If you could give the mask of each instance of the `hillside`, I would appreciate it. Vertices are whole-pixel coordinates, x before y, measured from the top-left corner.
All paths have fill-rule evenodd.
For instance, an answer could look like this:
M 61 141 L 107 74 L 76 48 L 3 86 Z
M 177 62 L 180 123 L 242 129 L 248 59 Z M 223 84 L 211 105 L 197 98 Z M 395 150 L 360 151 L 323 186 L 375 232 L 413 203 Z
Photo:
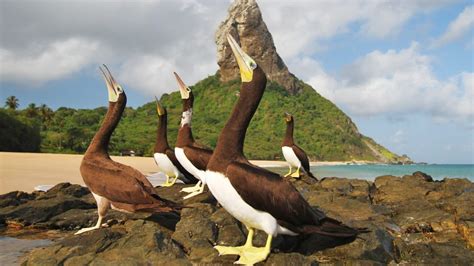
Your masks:
M 363 160 L 396 162 L 399 157 L 377 144 L 372 140 L 361 135 L 352 121 L 339 109 L 329 101 L 322 97 L 309 86 L 301 82 L 302 91 L 295 95 L 291 95 L 281 86 L 275 83 L 269 84 L 258 109 L 248 129 L 245 146 L 245 154 L 252 159 L 276 159 L 281 158 L 280 145 L 285 131 L 284 112 L 291 112 L 295 117 L 296 121 L 295 138 L 298 144 L 304 148 L 313 160 Z M 240 81 L 221 82 L 218 73 L 201 81 L 191 87 L 195 96 L 195 101 L 193 121 L 193 131 L 196 139 L 202 144 L 211 147 L 215 146 L 219 133 L 228 117 L 237 98 L 240 85 Z M 155 104 L 151 101 L 125 117 L 116 131 L 114 143 L 120 149 L 141 147 L 145 154 L 151 154 L 156 130 L 156 117 Z M 181 100 L 177 91 L 161 98 L 162 103 L 167 107 L 169 115 L 169 142 L 174 144 L 179 124 L 181 109 Z M 125 142 L 130 146 L 124 147 Z M 376 154 L 372 149 L 378 150 Z
M 332 103 L 320 95 L 308 85 L 299 81 L 301 89 L 299 93 L 292 95 L 277 83 L 269 82 L 261 103 L 248 129 L 245 146 L 245 152 L 248 157 L 254 159 L 282 159 L 280 145 L 285 131 L 284 112 L 291 112 L 295 118 L 295 139 L 298 145 L 304 148 L 312 160 L 337 161 L 346 160 L 362 160 L 394 163 L 407 160 L 392 153 L 371 139 L 360 134 L 351 119 Z M 15 119 L 32 125 L 41 130 L 41 152 L 83 153 L 100 125 L 107 109 L 103 107 L 92 109 L 75 109 L 62 107 L 55 111 L 44 112 L 37 108 L 30 107 L 19 111 L 7 110 L 11 120 Z M 214 147 L 219 134 L 227 119 L 238 96 L 240 80 L 221 82 L 219 73 L 204 79 L 191 87 L 195 96 L 194 116 L 192 125 L 196 140 L 203 145 Z M 131 149 L 142 155 L 152 156 L 157 126 L 157 115 L 154 101 L 135 109 L 127 107 L 121 121 L 114 133 L 110 145 L 110 153 L 119 154 L 121 150 Z M 161 100 L 168 110 L 168 136 L 171 146 L 175 143 L 181 112 L 181 100 L 178 92 L 162 95 Z M 14 136 L 19 129 L 11 127 L 4 130 L 5 135 Z M 1 150 L 22 151 L 13 147 Z M 23 140 L 16 140 L 19 144 Z

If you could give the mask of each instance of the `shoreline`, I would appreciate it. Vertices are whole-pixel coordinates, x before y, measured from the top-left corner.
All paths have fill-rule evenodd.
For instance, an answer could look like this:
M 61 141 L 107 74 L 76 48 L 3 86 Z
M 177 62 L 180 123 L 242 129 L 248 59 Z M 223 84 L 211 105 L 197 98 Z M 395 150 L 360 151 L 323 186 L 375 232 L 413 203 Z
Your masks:
M 6 152 L 0 152 L 0 194 L 18 190 L 28 192 L 32 192 L 36 186 L 43 185 L 54 185 L 61 182 L 67 182 L 84 185 L 79 169 L 83 155 L 75 154 L 40 153 Z M 153 157 L 135 157 L 111 156 L 112 160 L 134 167 L 147 176 L 157 172 L 157 168 L 154 161 Z M 284 168 L 288 167 L 286 161 L 266 160 L 251 160 L 252 163 L 258 166 L 271 168 L 280 167 Z M 311 166 L 334 165 L 343 165 L 354 162 L 346 162 L 338 161 L 336 162 L 311 162 Z
M 45 186 L 45 188 L 63 182 L 68 182 L 85 186 L 79 169 L 83 155 L 73 154 L 37 153 L 5 152 L 0 152 L 0 194 L 16 191 L 33 192 L 37 186 Z M 113 160 L 135 168 L 148 177 L 158 172 L 157 166 L 154 161 L 153 157 L 136 157 L 110 156 Z M 370 165 L 383 164 L 367 161 L 319 161 L 310 163 L 311 167 L 320 166 L 359 165 Z M 286 161 L 266 160 L 249 160 L 254 164 L 261 167 L 270 168 L 281 168 L 287 171 L 288 167 Z M 326 176 L 332 176 L 329 172 Z M 361 179 L 368 179 L 366 177 Z

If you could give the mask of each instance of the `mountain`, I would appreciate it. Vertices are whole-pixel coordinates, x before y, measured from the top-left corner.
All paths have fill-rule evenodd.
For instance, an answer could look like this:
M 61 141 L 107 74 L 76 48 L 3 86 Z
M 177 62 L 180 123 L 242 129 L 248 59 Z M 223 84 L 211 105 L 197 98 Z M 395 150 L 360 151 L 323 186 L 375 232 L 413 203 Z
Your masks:
M 295 116 L 295 142 L 304 149 L 312 160 L 342 161 L 361 160 L 389 163 L 400 163 L 411 162 L 407 156 L 398 156 L 369 138 L 361 134 L 350 118 L 334 104 L 320 95 L 309 85 L 300 80 L 290 72 L 282 59 L 278 54 L 271 35 L 263 20 L 257 3 L 253 0 L 238 0 L 229 7 L 229 15 L 221 24 L 216 33 L 216 39 L 219 69 L 217 73 L 204 79 L 191 87 L 195 95 L 193 130 L 196 140 L 202 144 L 211 147 L 216 145 L 218 136 L 228 118 L 239 92 L 240 80 L 238 68 L 225 38 L 227 33 L 231 33 L 246 51 L 266 73 L 269 81 L 264 96 L 247 132 L 244 152 L 250 159 L 282 159 L 280 147 L 285 130 L 284 113 L 289 112 Z M 79 153 L 84 152 L 97 129 L 106 111 L 104 107 L 91 110 L 76 110 L 69 108 L 60 108 L 47 119 L 39 115 L 32 118 L 41 124 L 41 150 L 48 152 L 68 152 Z M 110 153 L 117 154 L 123 150 L 134 150 L 139 154 L 152 155 L 156 132 L 157 118 L 155 103 L 151 102 L 136 109 L 126 108 L 122 119 L 112 138 L 110 145 Z M 167 107 L 169 115 L 168 135 L 171 146 L 175 143 L 181 112 L 181 102 L 178 91 L 161 96 L 161 102 Z M 26 115 L 25 111 L 16 111 L 21 118 Z M 179 74 L 186 80 L 186 73 Z

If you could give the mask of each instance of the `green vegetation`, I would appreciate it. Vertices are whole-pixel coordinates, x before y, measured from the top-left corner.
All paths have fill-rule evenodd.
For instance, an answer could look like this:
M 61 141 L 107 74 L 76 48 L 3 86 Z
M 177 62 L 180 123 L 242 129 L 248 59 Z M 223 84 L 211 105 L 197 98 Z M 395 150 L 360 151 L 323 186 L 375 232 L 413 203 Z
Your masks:
M 0 109 L 0 151 L 11 151 L 32 152 L 36 152 L 40 151 L 40 128 L 38 123 L 35 120 L 18 118 L 11 110 Z
M 245 146 L 245 152 L 248 157 L 254 159 L 275 159 L 282 158 L 280 146 L 285 131 L 284 112 L 292 113 L 295 118 L 295 140 L 308 154 L 314 160 L 358 160 L 385 161 L 382 156 L 388 161 L 394 161 L 398 156 L 360 134 L 351 119 L 332 103 L 321 96 L 310 86 L 302 83 L 303 90 L 298 95 L 289 95 L 285 89 L 276 83 L 269 83 L 261 103 L 248 129 Z M 19 111 L 8 110 L 24 118 L 34 119 L 41 124 L 41 152 L 60 152 L 81 153 L 85 151 L 107 110 L 104 106 L 91 110 L 60 108 L 52 113 L 43 104 L 39 109 L 31 104 L 27 109 Z M 219 73 L 201 81 L 191 87 L 195 96 L 194 114 L 192 123 L 194 136 L 199 143 L 215 148 L 218 136 L 225 123 L 238 96 L 240 81 L 224 83 L 219 82 Z M 146 155 L 152 155 L 156 135 L 157 119 L 155 103 L 150 102 L 136 109 L 127 108 L 112 138 L 110 152 L 117 155 L 121 150 L 130 149 Z M 175 143 L 181 112 L 181 100 L 178 92 L 162 95 L 161 101 L 168 111 L 168 136 L 170 145 Z

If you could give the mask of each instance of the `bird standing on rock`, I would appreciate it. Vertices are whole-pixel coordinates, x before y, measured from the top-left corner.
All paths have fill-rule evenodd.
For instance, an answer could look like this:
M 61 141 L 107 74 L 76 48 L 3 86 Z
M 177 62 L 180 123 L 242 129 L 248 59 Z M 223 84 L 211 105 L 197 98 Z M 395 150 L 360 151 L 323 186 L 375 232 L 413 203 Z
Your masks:
M 166 182 L 159 186 L 168 187 L 173 186 L 178 178 L 181 178 L 185 183 L 190 184 L 194 184 L 199 181 L 185 169 L 182 166 L 177 159 L 174 153 L 174 150 L 170 148 L 167 138 L 167 113 L 166 109 L 160 103 L 155 96 L 157 112 L 159 119 L 156 140 L 154 150 L 154 159 L 160 171 L 166 175 Z M 173 179 L 170 182 L 170 177 Z
M 312 174 L 310 170 L 310 166 L 308 157 L 303 149 L 302 149 L 294 143 L 293 133 L 294 129 L 294 119 L 292 115 L 288 113 L 285 113 L 285 121 L 287 126 L 285 136 L 282 145 L 282 151 L 283 155 L 289 166 L 289 172 L 285 176 L 285 177 L 289 176 L 297 178 L 301 177 L 300 176 L 300 170 L 301 168 L 311 177 L 317 180 L 317 178 Z M 296 171 L 292 172 L 292 167 L 296 167 Z
M 290 235 L 307 234 L 319 234 L 335 238 L 354 239 L 361 231 L 347 226 L 338 221 L 328 217 L 320 210 L 311 207 L 293 185 L 277 174 L 254 165 L 249 162 L 243 153 L 243 147 L 246 131 L 263 95 L 266 85 L 266 75 L 253 59 L 244 52 L 229 34 L 227 39 L 236 58 L 240 71 L 242 83 L 239 98 L 232 112 L 219 137 L 216 148 L 207 166 L 205 177 L 210 191 L 217 200 L 230 214 L 241 222 L 247 227 L 249 231 L 245 245 L 236 247 L 215 246 L 220 255 L 232 254 L 240 256 L 237 264 L 254 264 L 265 260 L 270 253 L 273 238 L 280 234 Z M 269 236 L 264 247 L 254 247 L 252 242 L 255 229 L 262 230 Z
M 192 132 L 191 124 L 193 112 L 194 95 L 189 87 L 187 87 L 178 74 L 174 73 L 176 79 L 179 87 L 181 96 L 183 103 L 183 110 L 175 148 L 175 153 L 178 160 L 186 170 L 200 181 L 195 186 L 187 188 L 184 188 L 180 191 L 190 193 L 183 198 L 187 199 L 203 193 L 206 182 L 205 175 L 204 175 L 208 162 L 212 155 L 213 151 L 197 145 L 195 142 Z
M 134 168 L 119 163 L 112 160 L 108 153 L 109 142 L 112 134 L 119 122 L 126 105 L 126 96 L 124 90 L 115 80 L 106 66 L 104 64 L 104 69 L 100 68 L 107 86 L 109 102 L 108 110 L 100 128 L 92 140 L 81 162 L 80 171 L 85 183 L 90 190 L 97 203 L 98 213 L 99 217 L 96 225 L 92 227 L 80 229 L 76 234 L 80 234 L 89 231 L 97 229 L 101 227 L 103 219 L 110 208 L 125 212 L 173 212 L 180 209 L 180 205 L 162 198 L 154 191 L 154 188 L 144 175 Z

